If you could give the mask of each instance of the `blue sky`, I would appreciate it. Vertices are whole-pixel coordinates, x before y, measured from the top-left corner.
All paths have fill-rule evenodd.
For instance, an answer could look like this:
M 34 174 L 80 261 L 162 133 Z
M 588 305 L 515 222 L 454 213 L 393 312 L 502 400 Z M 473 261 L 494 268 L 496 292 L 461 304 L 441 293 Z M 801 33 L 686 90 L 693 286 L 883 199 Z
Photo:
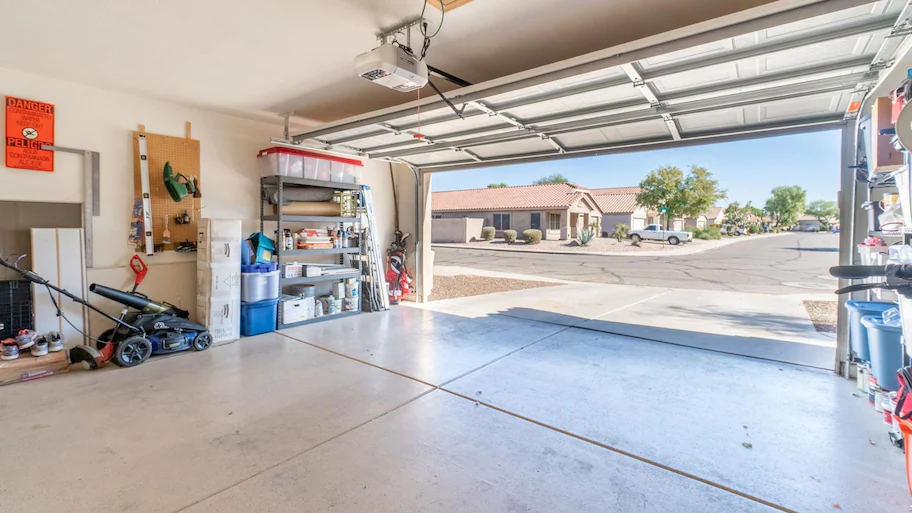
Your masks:
M 719 203 L 754 201 L 754 205 L 763 206 L 771 189 L 781 185 L 799 185 L 807 189 L 807 201 L 822 200 L 835 201 L 839 183 L 840 151 L 840 137 L 837 131 L 813 133 L 663 150 L 515 165 L 456 172 L 435 173 L 432 180 L 432 189 L 438 191 L 487 187 L 489 183 L 502 181 L 510 185 L 528 185 L 537 178 L 559 172 L 575 183 L 591 188 L 635 186 L 652 170 L 665 165 L 674 165 L 686 171 L 693 164 L 704 166 L 720 181 L 720 186 L 728 191 L 728 199 Z

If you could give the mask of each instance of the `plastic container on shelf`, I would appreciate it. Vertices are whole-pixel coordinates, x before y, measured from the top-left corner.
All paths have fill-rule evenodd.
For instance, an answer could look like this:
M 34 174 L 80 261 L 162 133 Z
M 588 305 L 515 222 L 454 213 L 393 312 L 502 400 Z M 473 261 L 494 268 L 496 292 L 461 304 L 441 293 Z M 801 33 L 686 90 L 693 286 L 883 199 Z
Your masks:
M 259 172 L 262 177 L 281 176 L 297 178 L 303 178 L 303 155 L 298 151 L 291 149 L 277 147 L 262 150 L 258 153 L 257 164 Z
M 849 315 L 850 344 L 852 349 L 861 360 L 866 361 L 870 361 L 870 355 L 867 330 L 861 323 L 861 318 L 865 316 L 876 315 L 881 315 L 884 311 L 897 306 L 896 303 L 890 302 L 858 301 L 848 300 L 845 305 Z
M 879 315 L 862 316 L 860 323 L 867 329 L 867 337 L 870 350 L 871 372 L 876 379 L 879 386 L 883 389 L 890 391 L 896 391 L 900 387 L 896 372 L 903 367 L 904 353 L 902 342 L 902 325 L 898 323 L 891 324 L 885 323 Z
M 277 324 L 277 310 L 278 298 L 261 301 L 241 304 L 240 325 L 240 334 L 243 336 L 252 336 L 275 331 Z
M 330 181 L 338 183 L 344 183 L 344 178 L 345 173 L 344 171 L 346 163 L 333 160 L 330 166 Z
M 290 295 L 301 297 L 315 297 L 315 293 L 316 287 L 311 284 L 303 284 L 301 285 L 296 285 L 289 287 Z
M 268 300 L 277 299 L 280 294 L 280 274 L 278 270 L 269 272 L 241 273 L 241 300 L 245 303 L 253 303 Z
M 324 181 L 331 181 L 331 161 L 322 159 L 315 160 L 315 166 L 314 179 Z
M 283 295 L 281 298 L 281 303 L 280 307 L 281 317 L 280 319 L 282 324 L 289 324 L 308 320 L 314 318 L 314 297 L 301 297 L 297 296 Z

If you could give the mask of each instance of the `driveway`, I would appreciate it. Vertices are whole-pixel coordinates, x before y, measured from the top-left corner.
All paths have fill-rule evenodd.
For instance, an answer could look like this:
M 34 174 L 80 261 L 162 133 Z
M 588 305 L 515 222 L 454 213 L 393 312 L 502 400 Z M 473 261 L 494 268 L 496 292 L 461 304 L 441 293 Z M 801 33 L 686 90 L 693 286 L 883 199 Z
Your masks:
M 645 256 L 561 255 L 500 252 L 467 249 L 435 248 L 435 265 L 453 266 L 529 275 L 590 283 L 651 286 L 681 289 L 696 289 L 770 294 L 827 293 L 835 289 L 836 281 L 826 276 L 827 268 L 838 263 L 838 234 L 795 233 L 777 237 L 761 237 L 694 255 L 649 257 Z

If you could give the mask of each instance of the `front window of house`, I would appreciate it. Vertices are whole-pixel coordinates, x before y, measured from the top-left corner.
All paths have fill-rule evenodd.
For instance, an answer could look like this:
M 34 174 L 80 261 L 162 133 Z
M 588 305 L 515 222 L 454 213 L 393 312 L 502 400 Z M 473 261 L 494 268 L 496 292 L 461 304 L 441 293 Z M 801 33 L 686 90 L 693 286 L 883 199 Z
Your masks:
M 511 215 L 509 214 L 493 214 L 493 225 L 496 230 L 510 230 Z
M 561 218 L 560 214 L 556 213 L 549 213 L 549 230 L 561 230 Z

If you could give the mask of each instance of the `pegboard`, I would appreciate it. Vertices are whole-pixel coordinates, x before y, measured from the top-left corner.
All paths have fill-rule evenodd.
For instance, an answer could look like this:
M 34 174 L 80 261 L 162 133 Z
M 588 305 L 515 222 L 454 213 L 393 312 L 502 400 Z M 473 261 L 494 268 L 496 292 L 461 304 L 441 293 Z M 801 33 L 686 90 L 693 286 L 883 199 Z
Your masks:
M 149 166 L 153 236 L 154 244 L 160 245 L 165 227 L 165 216 L 169 217 L 168 228 L 171 233 L 172 244 L 164 247 L 166 251 L 173 251 L 181 241 L 197 241 L 197 229 L 202 200 L 189 194 L 179 202 L 173 201 L 164 184 L 163 175 L 165 163 L 169 161 L 175 175 L 179 173 L 190 179 L 195 176 L 202 192 L 202 184 L 200 178 L 200 141 L 191 139 L 153 134 L 142 131 L 134 131 L 132 135 L 133 140 L 134 170 L 134 199 L 141 199 L 142 193 L 138 135 L 146 135 Z M 175 218 L 183 214 L 185 209 L 192 219 L 189 224 L 177 224 Z M 137 252 L 143 251 L 142 237 L 137 247 Z

